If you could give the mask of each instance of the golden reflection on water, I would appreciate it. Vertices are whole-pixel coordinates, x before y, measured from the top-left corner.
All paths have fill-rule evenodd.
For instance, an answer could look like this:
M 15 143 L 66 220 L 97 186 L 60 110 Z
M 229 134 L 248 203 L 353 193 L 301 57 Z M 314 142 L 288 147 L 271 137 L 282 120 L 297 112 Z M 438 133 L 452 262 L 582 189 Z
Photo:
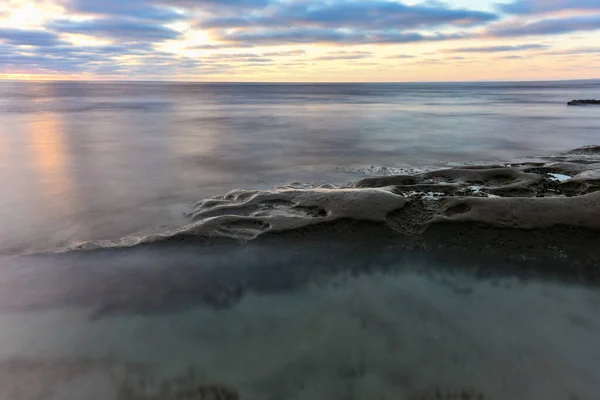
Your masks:
M 2 165 L 6 162 L 5 158 L 9 155 L 8 146 L 7 140 L 4 137 L 4 133 L 0 131 L 0 165 Z
M 30 119 L 28 143 L 31 156 L 31 164 L 43 195 L 39 197 L 50 203 L 46 204 L 51 212 L 63 215 L 72 213 L 76 205 L 76 195 L 72 179 L 70 175 L 69 166 L 70 161 L 64 131 L 64 125 L 59 114 L 47 112 L 37 114 Z

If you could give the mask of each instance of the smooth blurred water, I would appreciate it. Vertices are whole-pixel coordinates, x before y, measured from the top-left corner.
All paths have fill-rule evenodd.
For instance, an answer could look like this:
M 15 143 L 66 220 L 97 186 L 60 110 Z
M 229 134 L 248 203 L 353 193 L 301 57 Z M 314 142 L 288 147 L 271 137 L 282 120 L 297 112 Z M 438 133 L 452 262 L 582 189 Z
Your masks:
M 529 276 L 522 270 L 511 276 L 498 269 L 484 277 L 477 277 L 461 264 L 450 267 L 426 256 L 397 251 L 387 245 L 361 240 L 354 243 L 302 240 L 298 243 L 251 243 L 245 246 L 181 244 L 45 256 L 28 256 L 3 263 L 0 278 L 0 398 L 8 400 L 174 400 L 212 397 L 147 394 L 169 385 L 172 394 L 177 387 L 196 393 L 201 385 L 226 385 L 246 400 L 295 399 L 376 399 L 427 400 L 432 399 L 595 400 L 600 392 L 600 310 L 600 293 L 597 288 Z M 123 385 L 134 388 L 126 394 L 117 390 Z
M 592 98 L 600 92 L 600 81 L 535 83 L 293 84 L 210 84 L 122 82 L 0 82 L 0 220 L 0 251 L 19 251 L 29 248 L 46 248 L 77 240 L 112 239 L 132 233 L 147 233 L 183 223 L 182 213 L 197 200 L 236 188 L 265 188 L 292 181 L 343 182 L 354 178 L 367 166 L 438 165 L 445 162 L 492 161 L 564 150 L 596 142 L 600 128 L 599 107 L 567 107 L 564 103 L 574 98 Z
M 379 166 L 413 168 L 497 161 L 563 151 L 598 142 L 600 107 L 566 107 L 568 99 L 600 97 L 600 81 L 542 83 L 376 84 L 307 85 L 134 83 L 128 82 L 0 82 L 0 398 L 10 400 L 167 400 L 191 397 L 148 395 L 148 385 L 180 384 L 196 391 L 198 384 L 224 384 L 238 391 L 243 399 L 296 399 L 369 398 L 422 400 L 461 395 L 470 389 L 488 399 L 595 399 L 600 392 L 598 365 L 600 358 L 600 295 L 597 288 L 515 274 L 510 264 L 503 275 L 477 277 L 470 273 L 490 266 L 443 265 L 426 254 L 408 252 L 365 229 L 304 239 L 240 244 L 219 242 L 158 244 L 127 249 L 18 257 L 5 256 L 80 241 L 154 232 L 185 223 L 184 213 L 199 199 L 237 188 L 266 188 L 292 181 L 339 183 L 382 171 Z M 137 387 L 135 395 L 118 394 L 123 383 Z M 190 383 L 190 367 L 195 371 L 195 383 Z

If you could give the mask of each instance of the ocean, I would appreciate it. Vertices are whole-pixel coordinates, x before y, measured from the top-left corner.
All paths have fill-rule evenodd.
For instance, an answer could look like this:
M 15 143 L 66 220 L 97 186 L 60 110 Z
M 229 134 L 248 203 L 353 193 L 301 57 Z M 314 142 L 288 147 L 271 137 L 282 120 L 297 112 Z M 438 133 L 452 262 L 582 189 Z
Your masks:
M 12 252 L 51 248 L 74 241 L 112 239 L 133 234 L 153 232 L 182 224 L 180 216 L 199 200 L 235 189 L 264 189 L 292 182 L 340 183 L 380 173 L 381 168 L 427 167 L 466 163 L 494 162 L 567 150 L 596 142 L 600 128 L 597 108 L 565 106 L 567 101 L 577 98 L 593 98 L 600 90 L 600 81 L 579 81 L 575 82 L 513 83 L 336 84 L 332 85 L 147 83 L 138 82 L 0 82 L 0 178 L 3 194 L 0 198 L 0 250 Z
M 594 284 L 515 272 L 514 259 L 498 262 L 502 274 L 479 269 L 491 260 L 462 261 L 418 248 L 395 248 L 396 240 L 376 225 L 392 213 L 390 194 L 375 187 L 355 201 L 352 182 L 375 176 L 412 175 L 448 168 L 546 161 L 567 151 L 600 142 L 600 106 L 567 107 L 568 100 L 600 97 L 600 80 L 547 82 L 300 84 L 129 82 L 0 82 L 0 399 L 146 400 L 233 398 L 252 399 L 597 399 L 600 394 L 600 311 L 600 292 Z M 295 231 L 297 219 L 328 218 L 343 221 L 332 230 L 302 227 L 301 233 L 253 240 L 274 227 Z M 223 216 L 229 219 L 206 235 L 206 228 Z M 193 218 L 201 224 L 181 231 Z

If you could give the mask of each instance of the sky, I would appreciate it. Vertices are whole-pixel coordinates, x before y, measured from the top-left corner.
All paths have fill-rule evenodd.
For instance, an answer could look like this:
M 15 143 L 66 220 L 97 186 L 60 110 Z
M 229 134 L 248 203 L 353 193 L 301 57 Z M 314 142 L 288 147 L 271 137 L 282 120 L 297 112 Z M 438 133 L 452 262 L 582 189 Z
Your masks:
M 0 79 L 62 79 L 203 81 L 322 82 L 477 81 L 484 80 L 540 80 L 600 78 L 600 0 L 275 0 L 1 0 L 0 5 Z

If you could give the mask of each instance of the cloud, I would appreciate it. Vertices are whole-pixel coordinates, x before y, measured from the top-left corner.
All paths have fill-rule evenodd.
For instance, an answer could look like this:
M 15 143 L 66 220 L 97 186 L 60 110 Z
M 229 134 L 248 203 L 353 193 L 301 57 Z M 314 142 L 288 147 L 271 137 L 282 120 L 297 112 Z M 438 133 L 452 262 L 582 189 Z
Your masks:
M 57 35 L 51 32 L 39 30 L 28 30 L 8 28 L 0 28 L 0 41 L 10 44 L 17 45 L 47 46 L 52 46 L 61 44 L 61 41 L 59 40 Z
M 582 11 L 587 10 L 600 10 L 600 2 L 597 0 L 518 0 L 511 3 L 498 5 L 498 8 L 503 12 L 511 14 L 537 14 L 568 10 L 578 10 Z
M 472 47 L 466 47 L 450 49 L 443 50 L 444 52 L 451 53 L 482 53 L 503 52 L 507 52 L 522 51 L 540 49 L 546 49 L 550 46 L 539 44 L 524 44 L 522 45 L 510 45 L 494 46 Z
M 154 79 L 160 79 L 169 78 L 179 74 L 194 75 L 204 75 L 221 74 L 229 72 L 236 68 L 228 64 L 206 64 L 200 60 L 184 57 L 173 57 L 169 58 L 148 56 L 143 58 L 139 64 L 135 65 L 121 65 L 119 73 L 131 76 L 140 76 L 151 77 Z
M 326 61 L 345 60 L 354 60 L 368 58 L 368 56 L 360 55 L 347 55 L 345 56 L 322 56 L 314 58 L 314 60 L 321 61 Z
M 79 53 L 74 49 L 62 48 L 62 55 L 57 51 L 50 55 L 35 52 L 26 54 L 22 54 L 0 47 L 0 65 L 18 70 L 42 73 L 91 73 L 100 75 L 135 76 L 148 76 L 155 77 L 172 76 L 177 73 L 196 74 L 207 74 L 224 73 L 233 69 L 232 65 L 225 63 L 214 63 L 208 64 L 203 61 L 184 57 L 170 56 L 156 56 L 150 53 L 134 57 L 139 62 L 135 65 L 120 62 L 117 58 L 101 54 L 87 53 Z
M 182 61 L 170 53 L 154 51 L 152 45 L 145 43 L 135 43 L 99 46 L 74 46 L 67 43 L 63 43 L 58 46 L 33 47 L 25 50 L 14 45 L 0 45 L 0 65 L 40 72 L 69 73 L 85 72 L 98 73 L 101 69 L 105 74 L 110 69 L 115 73 L 129 70 L 133 67 L 118 59 L 122 56 L 127 55 L 129 59 L 134 58 L 145 60 L 152 58 L 153 62 L 162 59 L 163 63 L 177 64 Z
M 374 32 L 364 31 L 353 31 L 341 30 L 302 28 L 292 28 L 290 29 L 260 30 L 250 31 L 238 31 L 224 34 L 220 39 L 227 42 L 252 44 L 259 45 L 279 45 L 283 43 L 301 43 L 305 44 L 316 43 L 372 44 L 377 43 L 409 43 L 429 41 L 437 41 L 461 38 L 466 37 L 462 34 L 424 34 L 413 32 L 391 31 L 378 31 Z
M 10 52 L 4 52 L 0 53 L 0 65 L 5 66 L 9 66 L 31 70 L 40 70 L 51 72 L 67 73 L 76 72 L 81 72 L 89 69 L 88 66 L 90 62 L 96 62 L 101 59 L 96 60 L 83 57 L 76 58 L 74 57 L 55 57 L 37 53 L 18 53 L 14 51 Z
M 255 57 L 259 57 L 259 55 L 255 53 L 234 53 L 230 54 L 214 54 L 207 57 L 208 58 L 220 59 L 221 60 L 226 59 L 230 60 L 233 59 L 248 58 Z
M 5 65 L 23 65 L 27 66 L 42 63 L 48 61 L 48 57 L 43 56 L 34 54 L 25 54 L 9 53 L 3 51 L 0 55 L 0 64 Z
M 271 59 L 267 58 L 255 57 L 251 57 L 253 58 L 249 58 L 238 60 L 243 62 L 260 63 L 271 63 L 274 61 Z
M 327 53 L 327 55 L 314 58 L 314 60 L 323 61 L 346 60 L 352 60 L 363 59 L 368 58 L 373 56 L 373 53 L 369 52 L 361 51 L 352 52 L 342 51 L 332 52 Z
M 496 6 L 497 13 L 450 6 L 449 1 L 427 0 L 410 1 L 404 0 L 51 0 L 65 6 L 65 14 L 57 20 L 55 13 L 45 19 L 45 29 L 30 30 L 0 27 L 0 64 L 38 71 L 87 72 L 107 74 L 160 75 L 242 72 L 245 66 L 268 69 L 276 65 L 305 65 L 307 70 L 327 61 L 356 60 L 348 65 L 368 65 L 379 60 L 369 51 L 354 51 L 353 45 L 396 44 L 449 41 L 467 39 L 512 38 L 600 30 L 600 0 L 518 0 Z M 507 45 L 493 45 L 482 41 L 477 45 L 442 50 L 444 59 L 437 50 L 434 55 L 412 54 L 383 55 L 388 59 L 415 59 L 404 63 L 462 63 L 467 53 L 498 53 L 509 60 L 526 51 L 541 50 L 535 54 L 598 54 L 597 48 L 565 49 L 557 52 L 542 44 L 515 44 L 506 39 Z M 110 39 L 114 44 L 98 46 L 75 46 L 61 39 L 63 34 L 82 34 L 98 39 Z M 193 58 L 156 50 L 161 43 L 181 39 L 172 49 L 195 50 L 208 50 Z M 305 46 L 314 44 L 346 50 L 306 55 Z M 211 39 L 210 44 L 188 45 L 205 34 Z M 263 46 L 275 46 L 271 49 L 249 50 Z
M 217 53 L 202 57 L 201 59 L 203 63 L 210 64 L 227 63 L 233 65 L 238 65 L 241 63 L 265 64 L 274 62 L 273 59 L 266 57 L 253 53 L 244 53 L 222 54 Z
M 261 9 L 277 3 L 280 1 L 278 0 L 163 0 L 162 3 L 168 4 L 174 6 L 179 6 L 189 8 L 200 8 L 204 9 L 212 7 L 215 7 L 219 9 L 228 8 L 234 10 L 239 10 L 240 8 L 247 9 Z
M 389 56 L 386 58 L 393 59 L 407 59 L 416 58 L 416 56 L 403 54 L 398 54 L 400 55 L 395 55 Z
M 65 5 L 71 12 L 89 14 L 106 17 L 123 17 L 168 22 L 168 21 L 186 18 L 186 11 L 197 9 L 205 11 L 219 12 L 224 10 L 239 11 L 240 8 L 245 9 L 252 8 L 261 9 L 271 4 L 275 0 L 64 0 Z
M 188 46 L 187 49 L 194 50 L 217 50 L 235 48 L 251 48 L 255 46 L 248 44 L 225 43 L 221 43 L 219 44 L 202 44 L 198 45 Z
M 114 19 L 97 19 L 79 22 L 64 20 L 54 22 L 47 27 L 60 32 L 83 34 L 99 37 L 130 41 L 159 41 L 179 38 L 179 32 L 156 24 L 150 24 L 134 20 L 113 18 Z
M 419 65 L 431 65 L 442 64 L 443 62 L 442 60 L 434 58 L 431 58 L 427 59 L 423 59 L 412 62 L 412 64 Z
M 558 50 L 544 53 L 542 54 L 549 55 L 572 55 L 595 54 L 600 54 L 600 47 L 579 47 L 581 48 L 576 48 L 564 50 Z
M 129 44 L 94 46 L 81 46 L 63 45 L 44 49 L 36 51 L 45 55 L 59 57 L 80 57 L 81 55 L 94 56 L 100 59 L 109 59 L 107 58 L 127 55 L 134 56 L 148 55 L 173 57 L 172 53 L 163 53 L 154 51 L 152 45 L 147 43 L 129 43 Z
M 394 1 L 376 0 L 335 0 L 331 1 L 303 0 L 276 2 L 263 9 L 258 9 L 240 16 L 239 12 L 213 14 L 198 21 L 195 26 L 210 32 L 211 36 L 228 43 L 238 43 L 262 45 L 279 45 L 291 43 L 405 43 L 434 40 L 443 40 L 464 37 L 467 33 L 430 33 L 435 29 L 450 26 L 463 29 L 484 24 L 499 19 L 496 14 L 473 10 L 451 8 L 443 3 L 435 2 L 413 5 L 409 5 Z
M 531 21 L 520 21 L 508 23 L 500 23 L 489 27 L 485 32 L 486 36 L 499 37 L 518 37 L 536 35 L 552 35 L 561 34 L 579 31 L 589 31 L 600 30 L 600 14 L 594 14 L 590 15 L 582 15 L 562 18 L 560 17 Z
M 171 7 L 160 4 L 152 4 L 152 2 L 145 0 L 71 0 L 68 4 L 69 10 L 73 12 L 89 14 L 93 14 L 106 17 L 126 17 L 140 19 L 160 21 L 165 22 L 182 18 L 182 14 Z
M 297 56 L 306 54 L 306 50 L 292 50 L 288 51 L 283 51 L 267 52 L 262 54 L 263 56 L 270 57 L 280 57 Z
M 208 28 L 272 27 L 291 26 L 300 26 L 326 28 L 356 28 L 376 30 L 381 29 L 406 29 L 426 26 L 430 27 L 449 24 L 466 26 L 470 26 L 496 20 L 497 16 L 491 13 L 471 10 L 450 8 L 441 3 L 407 5 L 402 3 L 382 0 L 360 1 L 339 0 L 326 2 L 313 0 L 294 2 L 283 2 L 263 13 L 256 13 L 245 16 L 213 17 L 200 22 L 201 27 Z

